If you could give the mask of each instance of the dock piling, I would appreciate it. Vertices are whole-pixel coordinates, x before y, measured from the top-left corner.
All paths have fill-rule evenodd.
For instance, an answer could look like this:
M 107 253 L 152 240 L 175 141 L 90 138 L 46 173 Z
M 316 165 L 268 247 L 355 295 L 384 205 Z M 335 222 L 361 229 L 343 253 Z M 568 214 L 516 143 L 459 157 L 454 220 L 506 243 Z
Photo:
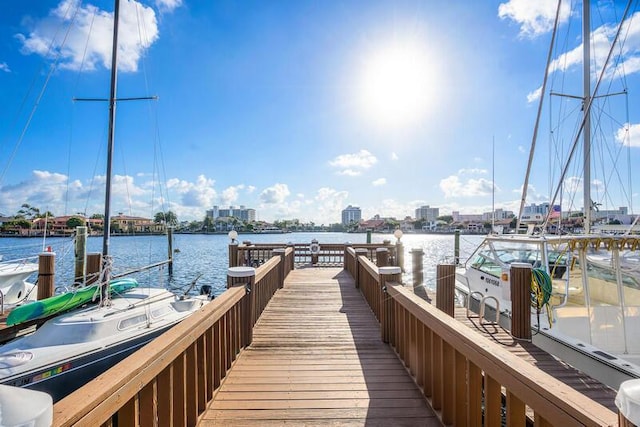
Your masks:
M 44 252 L 39 255 L 38 283 L 37 290 L 37 299 L 40 300 L 51 297 L 54 293 L 55 273 L 55 252 Z

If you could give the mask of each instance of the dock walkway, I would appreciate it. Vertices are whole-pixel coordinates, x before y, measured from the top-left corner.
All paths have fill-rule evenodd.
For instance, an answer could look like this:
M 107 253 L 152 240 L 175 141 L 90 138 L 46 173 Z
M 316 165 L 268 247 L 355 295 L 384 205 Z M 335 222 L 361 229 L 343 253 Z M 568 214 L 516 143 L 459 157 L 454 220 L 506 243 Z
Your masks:
M 341 268 L 309 268 L 292 271 L 263 313 L 255 327 L 252 344 L 241 354 L 214 397 L 208 409 L 200 419 L 200 426 L 222 425 L 227 426 L 311 425 L 388 426 L 438 426 L 442 424 L 392 349 L 381 341 L 379 324 L 359 291 L 355 288 L 353 278 Z

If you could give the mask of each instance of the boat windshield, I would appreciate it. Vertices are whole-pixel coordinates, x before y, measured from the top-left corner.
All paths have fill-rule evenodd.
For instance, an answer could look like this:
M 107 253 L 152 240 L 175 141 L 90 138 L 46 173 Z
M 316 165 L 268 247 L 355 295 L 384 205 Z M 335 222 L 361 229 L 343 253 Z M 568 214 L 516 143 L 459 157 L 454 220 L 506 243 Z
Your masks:
M 493 241 L 486 240 L 476 251 L 470 259 L 471 263 L 470 266 L 493 276 L 499 277 L 503 270 L 509 270 L 512 263 L 525 263 L 529 264 L 534 268 L 545 268 L 550 275 L 555 278 L 561 278 L 566 271 L 568 258 L 567 251 L 561 248 L 555 249 L 549 249 L 546 255 L 547 262 L 545 264 L 545 255 L 540 242 Z

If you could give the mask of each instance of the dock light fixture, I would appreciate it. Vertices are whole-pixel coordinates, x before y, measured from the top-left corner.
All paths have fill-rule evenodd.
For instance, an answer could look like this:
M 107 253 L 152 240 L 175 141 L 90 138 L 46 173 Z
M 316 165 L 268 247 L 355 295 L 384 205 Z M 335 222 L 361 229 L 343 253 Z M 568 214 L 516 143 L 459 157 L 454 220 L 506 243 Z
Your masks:
M 394 237 L 399 241 L 403 235 L 403 233 L 400 229 L 396 229 L 394 232 Z
M 235 243 L 236 238 L 237 240 L 238 235 L 237 231 L 233 230 L 232 230 L 228 233 L 228 237 L 231 239 L 231 243 Z

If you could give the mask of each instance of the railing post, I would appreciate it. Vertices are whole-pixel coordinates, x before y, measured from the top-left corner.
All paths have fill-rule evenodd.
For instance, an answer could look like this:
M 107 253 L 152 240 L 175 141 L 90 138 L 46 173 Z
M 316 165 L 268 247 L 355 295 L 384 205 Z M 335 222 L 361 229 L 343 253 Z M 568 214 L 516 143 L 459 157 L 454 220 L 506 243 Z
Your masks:
M 239 244 L 237 240 L 233 240 L 229 245 L 229 267 L 234 267 L 238 265 L 238 248 Z
M 95 283 L 99 278 L 100 274 L 100 270 L 102 263 L 102 253 L 91 253 L 87 254 L 86 271 L 86 279 L 85 281 L 87 285 Z
M 37 299 L 40 300 L 53 296 L 55 279 L 55 252 L 44 252 L 39 255 L 39 264 L 37 294 Z
M 640 425 L 640 380 L 636 379 L 637 380 L 628 380 L 621 383 L 615 399 L 615 403 L 618 409 L 618 419 L 620 427 L 634 427 Z
M 512 320 L 511 333 L 514 338 L 526 340 L 531 340 L 531 280 L 532 266 L 527 263 L 512 263 L 510 271 L 510 284 L 512 307 Z
M 411 250 L 412 260 L 412 281 L 414 293 L 419 296 L 424 300 L 429 301 L 429 298 L 423 285 L 424 283 L 424 279 L 423 268 L 424 270 L 423 261 L 424 251 L 420 248 L 414 248 Z
M 389 265 L 389 256 L 388 249 L 384 248 L 377 248 L 376 251 L 376 265 L 379 267 L 384 267 Z
M 456 229 L 454 233 L 455 233 L 454 242 L 454 265 L 458 266 L 460 261 L 460 230 Z
M 387 292 L 387 283 L 392 282 L 401 283 L 401 271 L 400 267 L 394 266 L 385 266 L 378 269 L 380 285 L 380 299 L 380 316 L 381 338 L 384 343 L 389 343 L 392 327 L 392 301 Z
M 356 248 L 355 251 L 355 275 L 354 279 L 355 283 L 355 288 L 359 288 L 360 287 L 359 266 L 360 265 L 359 260 L 359 256 L 367 256 L 368 251 L 364 248 Z
M 396 243 L 396 252 L 397 264 L 401 269 L 401 271 L 404 271 L 404 246 L 399 237 Z
M 455 306 L 454 302 L 455 294 L 455 265 L 451 264 L 437 264 L 436 281 L 436 307 L 452 317 L 455 317 Z
M 284 285 L 285 275 L 285 264 L 286 260 L 285 255 L 286 250 L 282 248 L 275 248 L 272 252 L 274 256 L 279 256 L 280 258 L 279 271 L 279 278 L 278 289 L 282 289 Z
M 255 268 L 243 266 L 244 267 L 229 267 L 227 277 L 227 288 L 238 286 L 245 286 L 246 292 L 242 306 L 242 324 L 241 328 L 242 334 L 242 342 L 245 347 L 249 346 L 252 342 L 253 328 L 255 321 L 254 315 L 255 307 Z
M 347 259 L 348 261 L 348 249 L 352 246 L 350 242 L 346 242 L 344 246 L 343 265 L 344 269 L 348 270 Z

